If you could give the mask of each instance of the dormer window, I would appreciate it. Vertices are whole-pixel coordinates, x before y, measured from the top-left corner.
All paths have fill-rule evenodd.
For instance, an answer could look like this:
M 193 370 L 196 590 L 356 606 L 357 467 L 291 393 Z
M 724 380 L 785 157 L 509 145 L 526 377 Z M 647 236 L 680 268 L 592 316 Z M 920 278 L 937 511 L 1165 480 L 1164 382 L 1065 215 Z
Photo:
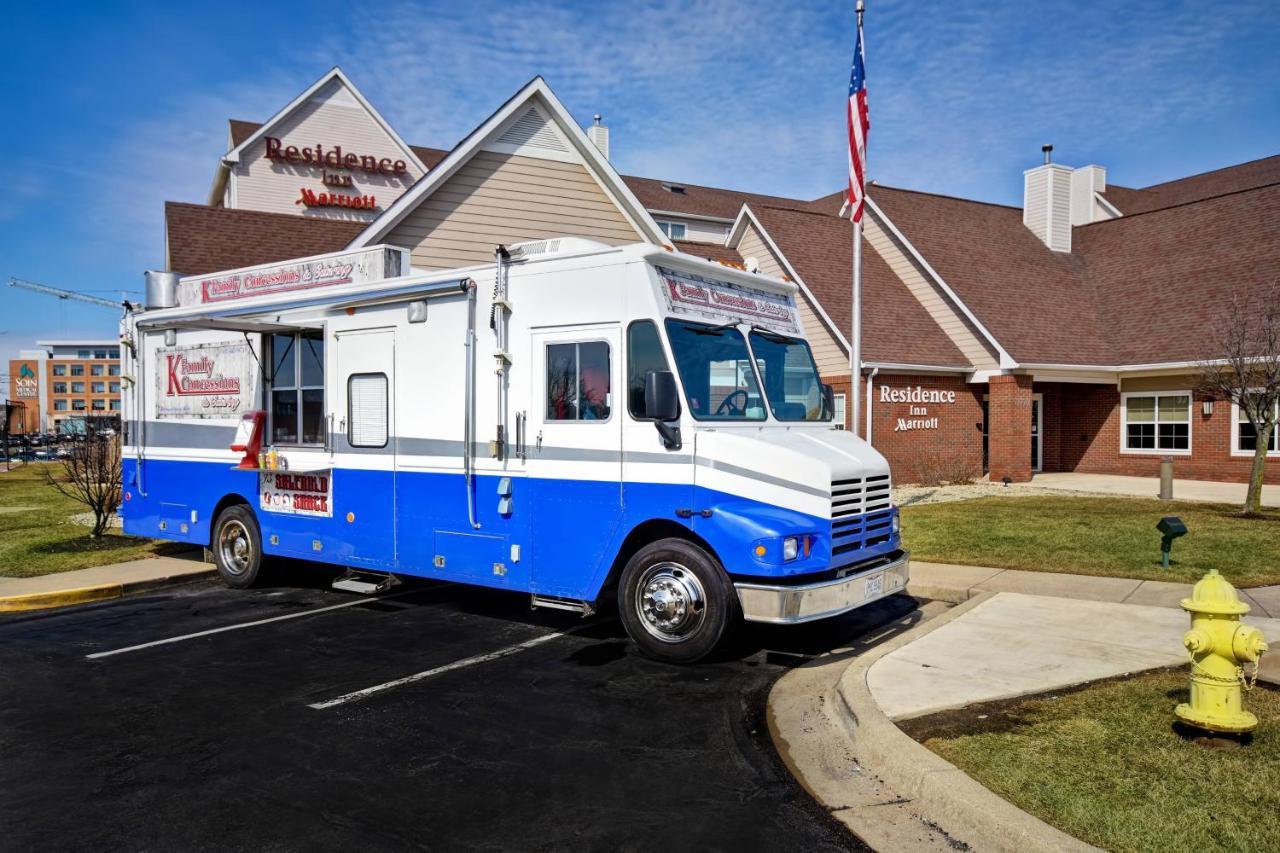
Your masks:
M 660 229 L 669 239 L 676 240 L 685 240 L 688 227 L 683 223 L 659 220 L 656 221 Z
M 667 191 L 675 194 L 679 194 L 683 195 L 687 192 L 685 186 L 668 183 L 662 183 L 662 188 Z

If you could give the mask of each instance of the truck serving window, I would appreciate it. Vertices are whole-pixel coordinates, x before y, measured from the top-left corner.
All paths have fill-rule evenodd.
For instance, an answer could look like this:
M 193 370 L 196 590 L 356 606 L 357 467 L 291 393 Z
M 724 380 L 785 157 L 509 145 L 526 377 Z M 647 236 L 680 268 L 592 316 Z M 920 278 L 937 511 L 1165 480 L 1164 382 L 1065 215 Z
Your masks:
M 546 421 L 608 421 L 611 408 L 610 366 L 609 344 L 603 341 L 547 344 L 546 349 Z
M 757 328 L 750 333 L 750 342 L 774 417 L 786 421 L 826 421 L 831 419 L 831 413 L 825 410 L 820 380 L 810 348 L 805 341 Z
M 765 410 L 745 339 L 734 325 L 716 326 L 668 318 L 666 327 L 672 350 L 691 413 L 699 420 L 765 420 Z
M 271 424 L 270 432 L 272 444 L 323 444 L 325 440 L 324 395 L 324 340 L 321 332 L 307 332 L 293 335 L 276 334 L 270 337 L 271 361 L 272 368 L 269 391 L 269 401 Z
M 628 360 L 628 409 L 633 418 L 645 419 L 645 387 L 646 377 L 649 372 L 663 372 L 671 370 L 663 349 L 656 324 L 651 319 L 632 322 L 628 330 L 627 356 Z

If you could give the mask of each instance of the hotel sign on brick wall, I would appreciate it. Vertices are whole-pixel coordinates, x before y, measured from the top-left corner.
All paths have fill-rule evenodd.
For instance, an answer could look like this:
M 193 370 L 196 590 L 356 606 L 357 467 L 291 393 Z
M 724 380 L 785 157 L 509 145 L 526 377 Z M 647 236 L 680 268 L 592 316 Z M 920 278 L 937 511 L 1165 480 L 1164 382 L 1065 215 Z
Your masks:
M 955 390 L 927 389 L 920 385 L 904 388 L 894 388 L 881 384 L 879 402 L 886 404 L 908 404 L 909 408 L 906 416 L 895 416 L 894 432 L 899 432 L 924 429 L 935 430 L 939 428 L 939 415 L 930 413 L 930 405 L 948 405 L 956 403 L 956 394 Z

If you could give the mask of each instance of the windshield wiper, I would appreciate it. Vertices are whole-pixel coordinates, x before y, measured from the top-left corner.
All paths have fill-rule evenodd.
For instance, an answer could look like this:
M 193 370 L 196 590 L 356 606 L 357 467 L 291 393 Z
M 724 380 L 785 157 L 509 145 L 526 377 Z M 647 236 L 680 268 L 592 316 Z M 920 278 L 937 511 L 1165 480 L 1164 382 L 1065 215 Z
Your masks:
M 685 325 L 685 329 L 699 335 L 719 335 L 730 329 L 734 329 L 738 326 L 738 322 L 731 322 L 711 327 L 707 327 L 690 325 Z
M 750 332 L 759 334 L 763 337 L 776 343 L 798 343 L 799 339 L 783 335 L 758 325 L 751 325 Z

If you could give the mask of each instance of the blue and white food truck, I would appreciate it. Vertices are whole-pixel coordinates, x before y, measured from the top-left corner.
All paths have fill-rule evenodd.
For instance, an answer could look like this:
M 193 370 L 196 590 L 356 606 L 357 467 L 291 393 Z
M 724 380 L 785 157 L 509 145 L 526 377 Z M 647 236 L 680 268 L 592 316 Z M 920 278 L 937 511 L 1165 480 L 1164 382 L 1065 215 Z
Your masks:
M 833 424 L 831 390 L 822 385 L 800 319 L 795 285 L 645 244 L 611 247 L 575 237 L 496 248 L 493 264 L 439 272 L 414 270 L 404 249 L 382 246 L 200 276 L 148 274 L 148 307 L 123 319 L 125 455 L 122 512 L 126 532 L 208 547 L 225 582 L 236 589 L 255 584 L 272 556 L 294 557 L 346 567 L 335 586 L 356 591 L 380 591 L 406 575 L 526 592 L 534 605 L 590 612 L 615 600 L 627 632 L 644 653 L 663 660 L 689 663 L 710 653 L 738 621 L 794 624 L 835 616 L 905 588 L 908 574 L 887 462 L 868 444 Z

